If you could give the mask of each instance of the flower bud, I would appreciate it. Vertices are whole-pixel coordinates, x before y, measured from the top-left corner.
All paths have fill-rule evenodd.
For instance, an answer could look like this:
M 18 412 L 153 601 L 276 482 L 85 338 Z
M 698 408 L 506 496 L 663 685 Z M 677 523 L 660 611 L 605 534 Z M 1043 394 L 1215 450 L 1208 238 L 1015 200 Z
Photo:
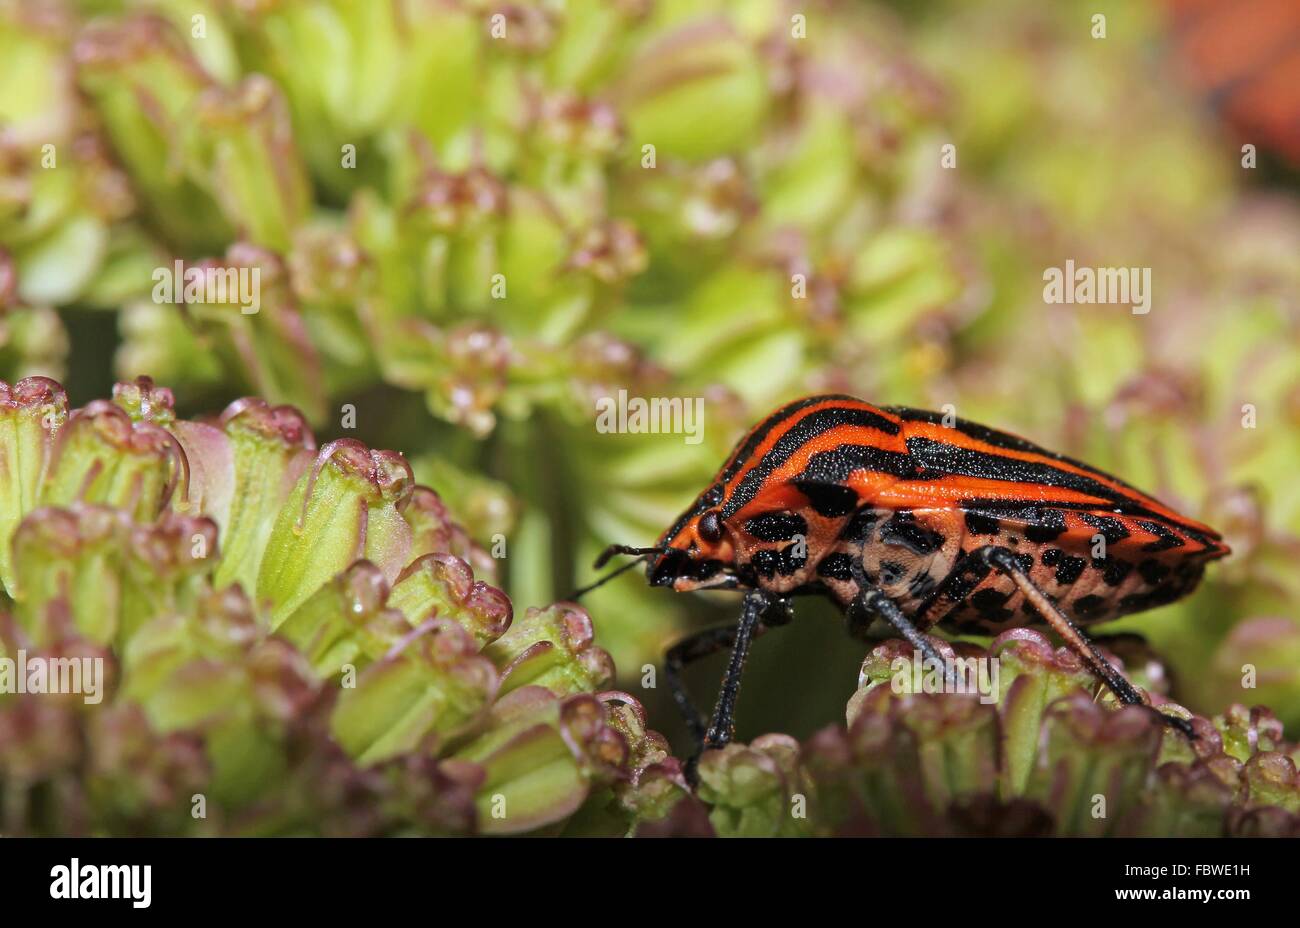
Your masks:
M 127 413 L 133 423 L 148 422 L 163 426 L 169 426 L 175 423 L 174 396 L 170 389 L 157 386 L 150 377 L 141 376 L 130 382 L 119 382 L 114 385 L 112 393 L 113 402 Z
M 518 833 L 537 829 L 564 819 L 578 809 L 586 799 L 593 783 L 605 782 L 617 775 L 627 758 L 627 746 L 622 735 L 607 725 L 604 710 L 596 698 L 585 694 L 563 699 L 540 687 L 527 686 L 499 699 L 492 708 L 486 732 L 454 754 L 455 759 L 474 762 L 486 772 L 477 794 L 479 831 L 486 834 Z
M 247 666 L 243 663 L 258 641 L 258 628 L 252 604 L 237 586 L 206 594 L 186 612 L 160 616 L 137 629 L 123 649 L 124 696 L 141 704 L 154 727 L 164 732 L 206 726 L 239 713 L 251 696 Z
M 1255 805 L 1265 805 L 1283 808 L 1294 814 L 1300 813 L 1300 779 L 1298 779 L 1295 761 L 1287 755 L 1270 751 L 1260 751 L 1244 765 L 1244 778 L 1248 786 L 1250 802 Z
M 497 639 L 509 628 L 512 618 L 512 609 L 508 598 L 500 591 L 482 582 L 473 580 L 473 572 L 465 562 L 451 554 L 430 554 L 419 558 L 404 569 L 394 585 L 388 605 L 402 611 L 413 626 L 435 616 L 450 618 L 470 633 L 479 648 Z
M 399 611 L 385 606 L 389 588 L 381 571 L 368 561 L 357 561 L 318 590 L 293 612 L 277 630 L 278 635 L 291 643 L 307 658 L 316 674 L 324 678 L 334 677 L 348 665 L 363 667 L 381 658 L 411 630 L 412 626 Z
M 388 579 L 395 578 L 405 562 L 411 543 L 410 530 L 396 506 L 413 485 L 409 466 L 396 452 L 372 451 L 353 439 L 340 439 L 323 446 L 309 472 L 302 475 L 276 519 L 261 564 L 256 588 L 259 598 L 270 600 L 272 631 L 310 595 L 354 560 L 367 559 L 378 565 Z
M 628 766 L 629 776 L 613 782 L 613 795 L 622 812 L 633 822 L 650 822 L 664 819 L 676 804 L 688 795 L 689 789 L 680 762 L 672 754 L 666 738 L 647 727 L 644 709 L 634 697 L 622 692 L 608 691 L 597 695 L 605 709 L 608 725 L 622 735 L 629 748 Z
M 213 83 L 173 27 L 163 19 L 147 15 L 137 15 L 91 25 L 79 37 L 72 52 L 78 83 L 94 102 L 108 135 L 154 219 L 168 238 L 189 251 L 213 253 L 223 247 L 233 231 L 206 188 L 210 180 L 190 172 L 184 149 L 195 102 Z
M 441 554 L 449 553 L 465 560 L 478 572 L 486 573 L 490 579 L 494 578 L 496 562 L 486 551 L 476 544 L 463 527 L 453 520 L 436 492 L 425 486 L 417 486 L 399 508 L 412 532 L 412 557 L 433 553 Z
M 700 763 L 700 798 L 713 806 L 710 819 L 719 835 L 738 836 L 796 835 L 806 830 L 808 819 L 796 817 L 793 802 L 801 789 L 798 769 L 798 744 L 786 736 L 770 735 L 757 740 L 750 746 L 733 743 L 718 751 L 706 752 Z
M 119 508 L 137 521 L 153 520 L 176 493 L 182 502 L 188 499 L 188 459 L 174 436 L 161 426 L 148 422 L 133 423 L 127 412 L 110 401 L 97 400 L 74 412 L 60 431 L 39 496 L 44 505 L 68 505 L 76 502 L 97 503 Z
M 24 516 L 36 507 L 40 491 L 40 483 L 55 437 L 67 421 L 68 411 L 67 395 L 59 384 L 44 377 L 31 377 L 11 385 L 0 381 L 0 479 L 0 580 L 11 597 L 15 591 L 11 544 L 13 533 Z
M 109 707 L 92 727 L 87 752 L 87 790 L 101 820 L 111 822 L 115 830 L 140 835 L 174 836 L 194 823 L 190 813 L 192 796 L 209 790 L 212 772 L 201 738 L 189 733 L 173 733 L 165 736 L 153 731 L 139 706 L 125 704 Z
M 187 134 L 190 152 L 229 223 L 251 241 L 283 252 L 289 248 L 293 229 L 304 217 L 310 198 L 309 182 L 295 146 L 287 106 L 275 83 L 261 75 L 251 75 L 233 89 L 217 86 L 203 91 L 195 102 L 193 121 Z
M 262 559 L 274 525 L 291 492 L 309 465 L 316 443 L 302 415 L 290 406 L 271 407 L 260 399 L 248 398 L 233 402 L 220 416 L 220 427 L 229 444 L 233 457 L 228 467 L 215 467 L 214 487 L 224 472 L 230 489 L 221 495 L 229 501 L 208 511 L 221 527 L 223 556 L 213 579 L 217 586 L 238 582 L 247 590 L 255 590 Z M 194 438 L 181 430 L 183 443 Z
M 354 689 L 343 689 L 331 718 L 331 732 L 347 752 L 362 764 L 373 764 L 416 749 L 436 750 L 441 742 L 465 731 L 479 719 L 497 691 L 498 677 L 490 662 L 480 656 L 472 637 L 451 619 L 433 619 L 413 630 L 383 658 L 362 672 Z
M 619 97 L 624 104 L 630 139 L 637 147 L 652 143 L 662 155 L 700 160 L 751 147 L 757 138 L 768 105 L 767 90 L 758 54 L 727 20 L 720 18 L 700 18 L 664 33 L 643 44 L 637 56 L 625 66 Z M 725 122 L 714 118 L 719 111 L 729 114 Z
M 157 524 L 131 526 L 125 540 L 121 569 L 122 592 L 119 641 L 126 641 L 143 625 L 159 616 L 190 611 L 209 590 L 209 577 L 220 558 L 217 524 L 208 518 L 166 513 Z
M 606 651 L 594 645 L 594 629 L 590 616 L 579 606 L 560 602 L 546 609 L 531 608 L 502 635 L 483 649 L 484 655 L 491 659 L 502 674 L 502 692 L 507 693 L 524 686 L 542 686 L 559 695 L 600 690 L 613 679 L 615 671 L 612 659 Z
M 39 643 L 49 643 L 61 633 L 49 623 L 52 614 L 65 615 L 72 620 L 78 634 L 97 644 L 112 643 L 119 630 L 122 591 L 121 556 L 131 528 L 121 512 L 109 507 L 78 504 L 66 509 L 41 507 L 26 517 L 13 537 L 13 559 L 16 617 L 27 633 Z

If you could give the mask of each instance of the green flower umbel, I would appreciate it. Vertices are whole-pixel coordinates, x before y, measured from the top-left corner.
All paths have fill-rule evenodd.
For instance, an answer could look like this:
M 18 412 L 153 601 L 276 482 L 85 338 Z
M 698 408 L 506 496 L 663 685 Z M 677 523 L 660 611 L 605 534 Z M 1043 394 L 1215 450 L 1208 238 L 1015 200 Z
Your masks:
M 862 686 L 848 704 L 848 726 L 824 729 L 802 746 L 786 736 L 772 735 L 704 755 L 699 796 L 710 807 L 709 822 L 721 835 L 863 834 L 878 835 L 1294 835 L 1300 832 L 1300 781 L 1295 772 L 1300 749 L 1284 740 L 1281 726 L 1267 709 L 1235 706 L 1213 720 L 1191 717 L 1198 736 L 1193 743 L 1157 722 L 1148 709 L 1095 701 L 1096 684 L 1069 650 L 1055 648 L 1037 631 L 1004 632 L 987 650 L 931 639 L 945 656 L 997 670 L 969 683 L 965 692 L 938 692 L 941 673 L 914 669 L 911 646 L 896 640 L 876 646 L 863 663 Z M 690 819 L 679 810 L 669 820 L 679 831 L 688 828 Z
M 5 833 L 377 833 L 518 832 L 559 825 L 590 803 L 603 833 L 626 833 L 638 815 L 659 813 L 664 755 L 655 757 L 634 700 L 597 695 L 614 677 L 610 656 L 594 644 L 591 617 L 570 604 L 531 610 L 517 623 L 508 597 L 480 579 L 460 555 L 482 557 L 429 488 L 416 486 L 404 458 L 346 439 L 317 450 L 302 417 L 292 409 L 241 399 L 213 421 L 177 420 L 170 393 L 145 379 L 118 385 L 113 397 L 71 411 L 57 382 L 35 378 L 0 388 L 1 575 L 9 607 L 0 617 L 2 656 L 26 660 L 87 655 L 105 667 L 96 699 L 36 691 L 0 696 L 0 728 L 6 747 L 0 769 Z M 47 787 L 74 798 L 50 811 L 39 803 Z

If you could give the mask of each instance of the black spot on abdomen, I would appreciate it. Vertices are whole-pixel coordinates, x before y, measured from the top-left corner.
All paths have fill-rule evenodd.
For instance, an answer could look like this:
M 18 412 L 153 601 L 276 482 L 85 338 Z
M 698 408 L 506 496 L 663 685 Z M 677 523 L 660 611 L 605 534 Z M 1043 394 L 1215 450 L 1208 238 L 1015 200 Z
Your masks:
M 986 619 L 1003 620 L 1011 618 L 1014 613 L 1003 605 L 1010 599 L 1010 595 L 991 588 L 985 588 L 975 593 L 970 600 L 970 605 L 980 613 L 981 617 Z
M 1103 573 L 1103 578 L 1106 584 L 1113 587 L 1119 586 L 1129 574 L 1134 566 L 1130 562 L 1118 559 L 1108 559 L 1104 562 Z
M 852 558 L 848 553 L 836 552 L 826 556 L 817 566 L 817 575 L 827 578 L 844 581 L 852 580 Z
M 1050 548 L 1041 555 L 1041 561 L 1045 566 L 1056 567 L 1055 579 L 1058 584 L 1069 586 L 1076 582 L 1082 574 L 1087 565 L 1086 559 L 1066 554 L 1061 548 Z
M 1094 616 L 1103 610 L 1106 605 L 1106 598 L 1096 595 L 1091 594 L 1081 597 L 1073 602 L 1073 609 L 1076 614 L 1083 618 Z
M 1139 574 L 1145 583 L 1151 586 L 1155 586 L 1161 583 L 1169 576 L 1170 568 L 1166 565 L 1153 559 L 1148 559 L 1141 562 L 1137 568 Z
M 939 549 L 943 542 L 943 537 L 936 532 L 924 528 L 916 524 L 911 512 L 898 512 L 887 522 L 881 526 L 880 539 L 883 543 L 903 546 L 914 553 L 920 555 L 930 554 Z
M 866 541 L 880 517 L 879 512 L 871 508 L 861 508 L 856 511 L 852 518 L 842 532 L 842 537 L 847 540 L 857 542 Z

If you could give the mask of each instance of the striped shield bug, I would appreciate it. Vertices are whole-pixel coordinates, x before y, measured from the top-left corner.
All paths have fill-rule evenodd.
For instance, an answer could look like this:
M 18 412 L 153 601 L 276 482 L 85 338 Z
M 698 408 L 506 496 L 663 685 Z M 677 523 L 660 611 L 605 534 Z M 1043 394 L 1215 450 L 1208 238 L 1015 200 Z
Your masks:
M 1174 602 L 1194 590 L 1208 562 L 1230 553 L 1217 532 L 1180 514 L 1115 477 L 1006 433 L 940 414 L 899 407 L 878 407 L 845 395 L 822 395 L 791 402 L 764 419 L 742 438 L 713 481 L 652 547 L 610 546 L 595 566 L 620 553 L 637 558 L 604 579 L 645 561 L 649 583 L 681 592 L 710 589 L 745 591 L 738 623 L 696 633 L 669 649 L 664 672 L 700 751 L 723 747 L 734 735 L 733 711 L 752 638 L 792 619 L 791 597 L 812 592 L 830 597 L 844 612 L 849 633 L 857 637 L 902 636 L 928 661 L 944 662 L 923 633 L 937 626 L 958 634 L 992 635 L 1023 625 L 1046 624 L 1124 704 L 1149 705 L 1149 699 L 1098 652 L 1080 627 Z M 728 647 L 732 655 L 708 726 L 682 685 L 681 672 L 691 662 Z M 1159 719 L 1191 736 L 1187 720 L 1161 714 Z

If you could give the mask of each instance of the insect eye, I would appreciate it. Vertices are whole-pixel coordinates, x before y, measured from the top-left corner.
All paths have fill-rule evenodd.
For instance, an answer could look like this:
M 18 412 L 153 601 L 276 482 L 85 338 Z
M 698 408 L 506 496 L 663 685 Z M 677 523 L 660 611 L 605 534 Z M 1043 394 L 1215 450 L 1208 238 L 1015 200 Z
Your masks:
M 718 511 L 716 509 L 705 512 L 701 517 L 698 524 L 698 533 L 703 540 L 710 543 L 717 543 L 722 539 L 723 531 Z

